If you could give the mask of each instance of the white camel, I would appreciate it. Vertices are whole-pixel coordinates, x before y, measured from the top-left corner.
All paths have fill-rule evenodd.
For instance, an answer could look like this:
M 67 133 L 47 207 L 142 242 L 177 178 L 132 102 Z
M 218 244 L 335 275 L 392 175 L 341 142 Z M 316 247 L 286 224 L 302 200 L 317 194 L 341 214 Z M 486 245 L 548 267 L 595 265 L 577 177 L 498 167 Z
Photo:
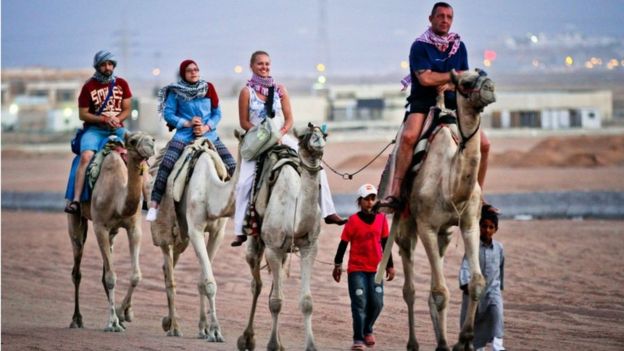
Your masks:
M 103 260 L 103 271 L 102 280 L 109 304 L 107 324 L 104 331 L 120 332 L 125 329 L 122 322 L 132 320 L 133 316 L 131 305 L 132 294 L 141 279 L 139 260 L 140 243 L 142 234 L 140 205 L 142 187 L 144 180 L 143 176 L 145 161 L 154 154 L 154 138 L 141 132 L 125 134 L 125 143 L 128 154 L 127 166 L 118 152 L 110 152 L 103 160 L 100 173 L 93 189 L 91 200 L 81 203 L 80 214 L 68 214 L 68 230 L 73 249 L 74 262 L 72 277 L 75 288 L 75 308 L 70 328 L 82 328 L 83 324 L 79 306 L 79 288 L 81 280 L 80 266 L 88 228 L 88 220 L 92 220 L 95 233 Z M 113 241 L 120 228 L 126 228 L 130 251 L 132 270 L 128 291 L 120 306 L 115 308 L 115 294 L 116 276 L 113 266 Z
M 266 350 L 284 350 L 280 339 L 278 320 L 283 300 L 283 268 L 288 252 L 299 249 L 301 259 L 301 290 L 299 305 L 304 317 L 305 341 L 304 347 L 306 351 L 316 350 L 312 328 L 311 318 L 313 306 L 310 288 L 312 268 L 317 252 L 317 241 L 320 230 L 320 209 L 318 204 L 320 180 L 319 175 L 326 136 L 319 127 L 310 124 L 304 132 L 294 132 L 299 140 L 299 157 L 302 170 L 300 176 L 290 164 L 282 167 L 272 190 L 263 219 L 259 237 L 253 237 L 248 242 L 246 258 L 252 272 L 252 304 L 247 327 L 238 340 L 238 350 L 255 350 L 255 342 L 253 322 L 258 298 L 262 288 L 260 269 L 261 260 L 264 252 L 273 277 L 272 287 L 269 299 L 269 307 L 273 320 L 271 334 Z
M 158 217 L 151 225 L 152 238 L 155 245 L 160 247 L 164 257 L 163 270 L 166 288 L 169 313 L 162 319 L 162 326 L 169 336 L 182 336 L 175 309 L 175 288 L 174 269 L 181 254 L 187 247 L 190 240 L 200 264 L 201 272 L 198 288 L 200 300 L 199 337 L 204 338 L 211 342 L 224 342 L 217 316 L 215 297 L 218 290 L 212 267 L 212 263 L 223 239 L 227 218 L 234 214 L 234 190 L 239 176 L 239 166 L 231 179 L 227 179 L 227 174 L 224 164 L 217 153 L 211 150 L 201 154 L 196 163 L 180 201 L 175 204 L 172 196 L 173 172 L 169 179 L 166 191 L 161 202 Z M 206 315 L 206 299 L 209 304 L 210 322 L 208 322 Z M 156 164 L 152 169 L 158 169 Z
M 457 121 L 460 134 L 458 144 L 449 128 L 441 128 L 431 143 L 427 156 L 409 187 L 410 193 L 408 198 L 409 216 L 394 215 L 392 232 L 397 232 L 396 242 L 399 246 L 405 273 L 403 296 L 408 308 L 409 334 L 407 350 L 419 350 L 414 327 L 414 252 L 418 237 L 422 241 L 431 267 L 431 288 L 428 302 L 437 343 L 436 351 L 450 350 L 447 344 L 447 310 L 449 294 L 443 271 L 443 258 L 451 238 L 453 225 L 460 227 L 472 278 L 468 287 L 470 299 L 466 318 L 460 332 L 458 343 L 453 347 L 453 351 L 473 350 L 472 342 L 474 335 L 474 319 L 477 306 L 485 286 L 478 259 L 479 231 L 478 225 L 481 203 L 481 189 L 477 182 L 477 176 L 480 159 L 480 113 L 485 106 L 495 101 L 493 82 L 478 70 L 459 74 L 451 73 L 453 81 L 457 88 Z M 381 280 L 384 270 L 378 270 L 377 279 Z M 386 252 L 380 267 L 385 267 L 387 256 Z

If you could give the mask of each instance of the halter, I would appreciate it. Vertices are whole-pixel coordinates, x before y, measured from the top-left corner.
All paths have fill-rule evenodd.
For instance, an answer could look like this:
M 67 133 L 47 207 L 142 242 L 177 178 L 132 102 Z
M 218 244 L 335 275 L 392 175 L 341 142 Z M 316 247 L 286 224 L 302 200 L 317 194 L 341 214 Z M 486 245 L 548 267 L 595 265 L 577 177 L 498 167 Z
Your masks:
M 328 135 L 323 131 L 321 127 L 315 126 L 311 123 L 308 124 L 308 130 L 299 141 L 300 149 L 304 145 L 308 145 L 312 136 L 317 130 L 320 131 L 324 140 Z M 315 166 L 311 166 L 306 164 L 304 160 L 302 159 L 300 153 L 299 155 L 300 163 L 303 168 L 310 172 L 314 173 L 319 171 L 323 169 L 320 162 Z
M 456 90 L 461 96 L 468 100 L 471 100 L 471 96 L 474 96 L 474 94 L 479 94 L 481 97 L 481 90 L 485 82 L 489 80 L 485 71 L 477 69 L 479 76 L 473 83 L 471 87 L 463 90 L 458 87 L 457 86 Z M 480 128 L 480 124 L 481 120 L 479 119 L 478 125 L 472 133 L 466 137 L 463 132 L 461 126 L 461 119 L 459 115 L 459 108 L 457 111 L 457 120 L 459 132 L 461 137 L 461 141 L 459 144 L 460 148 L 460 152 L 464 150 L 468 142 L 477 132 Z M 483 106 L 475 110 L 477 113 L 481 113 L 487 104 L 483 104 Z

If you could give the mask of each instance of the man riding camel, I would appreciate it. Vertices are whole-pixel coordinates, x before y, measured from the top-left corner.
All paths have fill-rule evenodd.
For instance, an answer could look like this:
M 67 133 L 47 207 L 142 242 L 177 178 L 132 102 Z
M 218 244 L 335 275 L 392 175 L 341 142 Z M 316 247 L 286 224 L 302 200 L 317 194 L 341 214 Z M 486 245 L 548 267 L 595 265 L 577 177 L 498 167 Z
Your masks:
M 401 81 L 405 90 L 411 82 L 411 92 L 408 98 L 408 111 L 403 122 L 403 129 L 399 139 L 399 145 L 395 163 L 394 175 L 391 181 L 391 192 L 379 205 L 395 210 L 402 207 L 400 194 L 403 180 L 412 159 L 414 147 L 419 139 L 421 134 L 425 119 L 431 107 L 436 105 L 436 98 L 440 92 L 444 94 L 446 108 L 456 110 L 456 102 L 455 87 L 451 80 L 450 72 L 454 70 L 459 72 L 468 70 L 467 50 L 459 35 L 450 31 L 454 16 L 453 8 L 448 3 L 438 2 L 433 6 L 429 19 L 431 26 L 413 42 L 409 55 L 410 67 L 410 74 Z M 478 173 L 478 183 L 483 188 L 487 165 L 490 143 L 481 129 L 481 161 Z

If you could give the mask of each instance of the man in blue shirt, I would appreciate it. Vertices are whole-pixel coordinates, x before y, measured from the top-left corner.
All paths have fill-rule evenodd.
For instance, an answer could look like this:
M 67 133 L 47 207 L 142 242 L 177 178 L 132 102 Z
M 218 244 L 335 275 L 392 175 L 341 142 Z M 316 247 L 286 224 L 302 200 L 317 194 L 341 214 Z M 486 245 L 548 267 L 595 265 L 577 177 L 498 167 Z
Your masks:
M 445 106 L 450 109 L 456 109 L 455 87 L 451 80 L 450 71 L 454 69 L 458 72 L 468 70 L 467 50 L 459 35 L 450 31 L 453 20 L 453 9 L 448 3 L 438 2 L 433 7 L 429 20 L 431 24 L 427 31 L 415 40 L 411 47 L 410 54 L 410 75 L 402 80 L 405 87 L 411 82 L 411 93 L 408 98 L 409 106 L 409 112 L 405 118 L 396 159 L 390 194 L 383 202 L 385 206 L 395 209 L 401 208 L 400 197 L 401 185 L 411 161 L 414 147 L 420 136 L 424 122 L 430 108 L 435 105 L 437 94 L 444 91 L 445 99 Z M 478 175 L 478 183 L 483 186 L 490 143 L 482 132 L 481 134 L 481 149 L 482 157 Z

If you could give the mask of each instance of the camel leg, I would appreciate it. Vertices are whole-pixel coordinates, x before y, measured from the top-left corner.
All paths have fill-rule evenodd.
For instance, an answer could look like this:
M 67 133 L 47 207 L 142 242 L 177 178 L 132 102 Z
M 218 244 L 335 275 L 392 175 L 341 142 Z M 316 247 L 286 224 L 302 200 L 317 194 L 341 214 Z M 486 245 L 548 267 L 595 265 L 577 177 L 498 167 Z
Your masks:
M 316 351 L 312 327 L 312 321 L 313 303 L 311 293 L 310 284 L 313 264 L 317 254 L 317 242 L 313 242 L 310 246 L 301 249 L 301 285 L 300 307 L 304 317 L 305 339 L 305 351 Z
M 109 307 L 109 315 L 107 324 L 104 330 L 108 332 L 120 332 L 124 330 L 124 328 L 120 323 L 119 319 L 116 313 L 115 304 L 115 295 L 114 291 L 116 282 L 116 277 L 112 262 L 112 240 L 113 234 L 102 225 L 94 222 L 94 230 L 97 238 L 103 261 L 103 275 L 102 279 L 108 299 Z
M 176 293 L 175 288 L 176 287 L 174 275 L 174 270 L 178 255 L 175 254 L 173 245 L 163 245 L 161 248 L 164 260 L 163 265 L 163 271 L 167 294 L 168 309 L 169 315 L 162 318 L 162 327 L 165 332 L 167 332 L 167 336 L 181 336 L 183 335 L 178 324 L 175 303 L 175 297 Z
M 197 223 L 192 221 L 190 214 L 187 218 L 187 223 L 192 224 L 189 228 L 189 238 L 200 264 L 201 270 L 200 279 L 198 283 L 198 289 L 200 297 L 200 317 L 205 314 L 205 305 L 202 300 L 201 296 L 204 295 L 208 300 L 211 306 L 215 307 L 215 298 L 217 291 L 217 286 L 214 277 L 210 260 L 206 248 L 204 240 L 204 230 L 206 227 L 206 223 Z M 214 316 L 210 328 L 213 334 L 203 335 L 201 330 L 202 326 L 200 321 L 200 332 L 199 337 L 206 338 L 211 342 L 222 342 L 224 341 L 216 315 L 216 311 L 213 307 L 211 312 Z
M 268 248 L 266 254 L 267 262 L 273 275 L 273 279 L 272 286 L 269 298 L 269 308 L 272 315 L 272 327 L 271 334 L 267 348 L 268 351 L 282 351 L 284 349 L 281 343 L 279 332 L 279 315 L 281 311 L 283 299 L 282 285 L 283 265 L 285 254 L 271 248 Z
M 477 306 L 480 299 L 484 291 L 485 285 L 485 280 L 480 269 L 479 260 L 479 229 L 476 220 L 470 221 L 467 220 L 465 228 L 462 228 L 462 233 L 465 249 L 465 254 L 468 261 L 472 277 L 469 283 L 468 288 L 470 297 L 466 313 L 466 317 L 460 331 L 458 343 L 453 346 L 453 351 L 461 351 L 474 349 L 472 344 L 474 337 L 474 323 Z
M 246 260 L 250 268 L 252 276 L 251 286 L 252 300 L 252 304 L 247 326 L 243 334 L 237 339 L 237 346 L 239 351 L 251 350 L 255 350 L 255 341 L 253 324 L 257 305 L 257 301 L 262 289 L 262 281 L 260 273 L 261 263 L 264 251 L 264 246 L 258 237 L 251 237 L 248 241 L 247 247 Z
M 443 269 L 443 260 L 441 254 L 440 244 L 438 241 L 438 232 L 429 228 L 425 228 L 421 221 L 418 226 L 418 235 L 422 242 L 428 258 L 431 269 L 431 289 L 428 303 L 435 333 L 437 342 L 437 346 L 436 351 L 446 351 L 450 350 L 447 343 L 446 326 L 447 308 L 449 297 L 449 292 L 445 280 Z
M 414 254 L 417 242 L 417 237 L 412 235 L 413 231 L 402 231 L 403 235 L 399 237 L 397 241 L 399 248 L 399 253 L 401 257 L 405 277 L 403 287 L 403 298 L 406 303 L 408 312 L 408 323 L 409 333 L 408 342 L 406 348 L 409 351 L 419 351 L 419 346 L 415 332 L 414 308 L 415 296 L 415 290 L 414 281 L 415 277 L 414 268 Z M 399 215 L 395 215 L 393 221 L 399 221 Z
M 132 296 L 134 291 L 140 282 L 142 278 L 139 262 L 140 251 L 142 232 L 140 227 L 141 223 L 136 221 L 131 227 L 127 228 L 127 230 L 132 271 L 130 279 L 130 283 L 126 295 L 117 311 L 118 317 L 123 324 L 124 321 L 131 322 L 133 318 L 132 301 Z
M 211 342 L 222 342 L 223 338 L 217 316 L 215 298 L 208 299 L 200 291 L 200 308 L 199 331 L 199 338 L 205 338 Z M 206 229 L 208 233 L 208 239 L 206 245 L 206 249 L 211 265 L 223 239 L 225 232 L 225 224 L 227 223 L 227 219 L 217 219 L 219 220 L 209 222 Z M 210 304 L 210 323 L 208 323 L 206 316 L 206 301 Z
M 72 279 L 75 289 L 75 297 L 74 295 L 75 305 L 74 312 L 70 326 L 70 328 L 83 328 L 83 324 L 79 306 L 79 290 L 81 279 L 81 273 L 80 269 L 83 252 L 88 230 L 88 221 L 83 217 L 78 214 L 68 214 L 68 230 L 73 250 L 74 263 L 72 271 Z

